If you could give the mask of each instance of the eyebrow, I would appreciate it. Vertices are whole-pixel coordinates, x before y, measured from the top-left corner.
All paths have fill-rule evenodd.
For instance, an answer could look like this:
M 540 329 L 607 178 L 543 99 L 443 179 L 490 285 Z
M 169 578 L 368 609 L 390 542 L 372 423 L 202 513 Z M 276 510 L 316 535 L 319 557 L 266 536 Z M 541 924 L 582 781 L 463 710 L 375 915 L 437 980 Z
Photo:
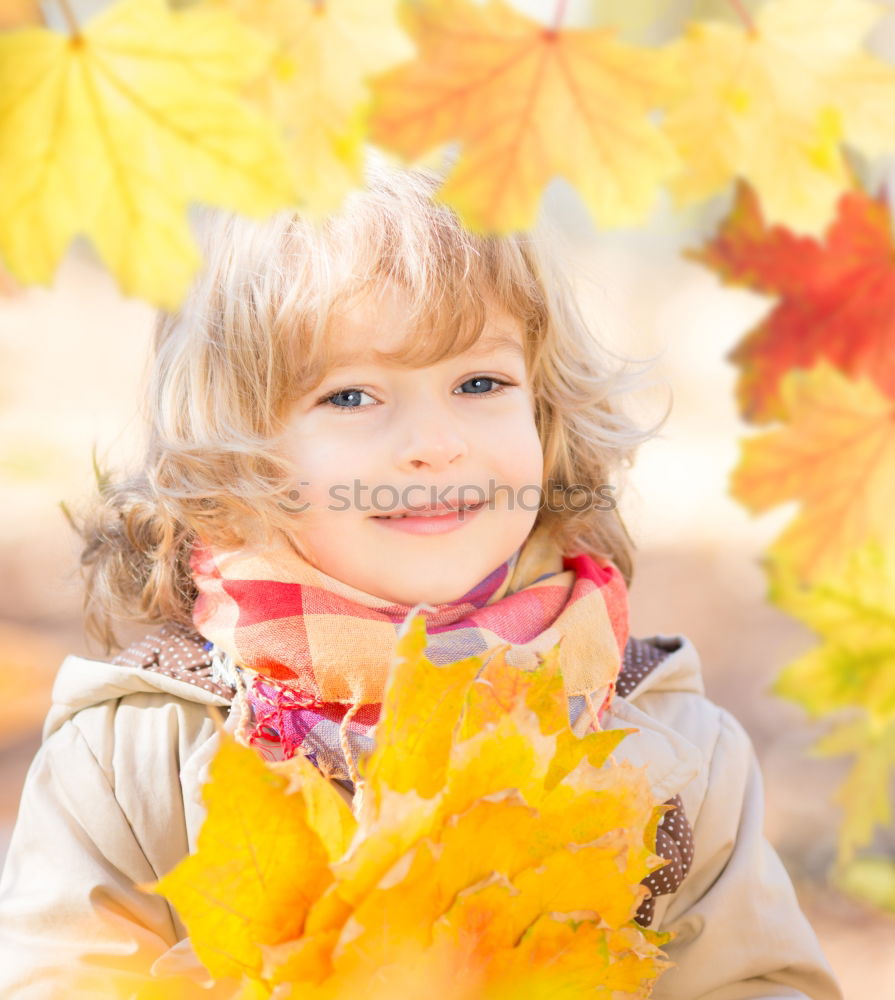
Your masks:
M 480 356 L 495 350 L 505 349 L 514 353 L 524 360 L 525 352 L 524 346 L 514 338 L 506 334 L 494 333 L 482 337 L 464 353 L 475 356 Z M 354 352 L 346 353 L 340 357 L 337 367 L 342 367 L 367 361 L 384 361 L 383 353 L 368 346 Z
M 524 359 L 525 353 L 524 346 L 514 338 L 505 334 L 492 334 L 481 338 L 470 348 L 468 353 L 478 354 L 493 350 L 506 349 L 515 353 Z

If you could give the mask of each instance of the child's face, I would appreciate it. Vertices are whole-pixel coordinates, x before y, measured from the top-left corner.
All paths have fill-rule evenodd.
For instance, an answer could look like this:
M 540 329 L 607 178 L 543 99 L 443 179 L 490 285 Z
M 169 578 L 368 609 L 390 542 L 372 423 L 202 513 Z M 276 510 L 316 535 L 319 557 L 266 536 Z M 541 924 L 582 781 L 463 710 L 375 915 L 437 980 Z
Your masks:
M 543 455 L 535 424 L 531 392 L 522 351 L 522 328 L 514 319 L 492 311 L 479 342 L 466 353 L 420 369 L 387 364 L 369 357 L 339 362 L 314 389 L 297 400 L 288 413 L 283 449 L 296 470 L 297 508 L 310 507 L 295 515 L 294 543 L 308 561 L 327 574 L 358 589 L 397 603 L 442 603 L 459 598 L 501 564 L 524 542 L 536 519 L 543 473 Z M 389 285 L 342 316 L 332 331 L 342 359 L 355 350 L 394 351 L 411 331 L 400 289 Z M 488 498 L 479 511 L 438 517 L 413 525 L 453 528 L 446 531 L 411 531 L 411 521 L 384 520 L 384 515 L 409 507 L 428 507 L 435 503 L 475 503 Z M 505 336 L 510 345 L 486 347 L 483 342 L 493 336 Z

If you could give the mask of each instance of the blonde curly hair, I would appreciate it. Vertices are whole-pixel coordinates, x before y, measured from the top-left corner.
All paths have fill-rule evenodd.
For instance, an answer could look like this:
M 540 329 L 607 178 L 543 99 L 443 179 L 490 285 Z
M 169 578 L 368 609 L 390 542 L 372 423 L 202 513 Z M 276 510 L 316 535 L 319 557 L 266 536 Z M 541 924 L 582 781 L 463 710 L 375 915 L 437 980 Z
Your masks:
M 97 467 L 98 495 L 72 523 L 84 541 L 81 557 L 86 629 L 110 651 L 121 646 L 112 627 L 116 621 L 189 624 L 196 593 L 189 571 L 189 552 L 197 534 L 215 545 L 240 545 L 248 536 L 295 528 L 288 497 L 295 478 L 275 446 L 290 403 L 316 386 L 334 361 L 326 331 L 337 309 L 381 282 L 394 282 L 406 293 L 417 333 L 399 354 L 403 362 L 423 367 L 469 349 L 483 330 L 486 306 L 493 303 L 521 322 L 547 482 L 599 493 L 630 464 L 636 447 L 659 427 L 642 430 L 618 407 L 618 395 L 639 384 L 641 370 L 610 366 L 581 313 L 549 232 L 542 226 L 534 233 L 498 236 L 470 233 L 451 209 L 433 199 L 443 177 L 428 168 L 402 169 L 371 161 L 364 188 L 349 195 L 342 210 L 318 225 L 288 211 L 261 222 L 218 210 L 203 210 L 196 219 L 205 264 L 178 312 L 158 316 L 143 403 L 146 438 L 139 472 L 117 478 Z M 552 509 L 542 504 L 534 526 L 546 523 L 566 554 L 583 551 L 612 559 L 630 583 L 634 546 L 616 509 Z

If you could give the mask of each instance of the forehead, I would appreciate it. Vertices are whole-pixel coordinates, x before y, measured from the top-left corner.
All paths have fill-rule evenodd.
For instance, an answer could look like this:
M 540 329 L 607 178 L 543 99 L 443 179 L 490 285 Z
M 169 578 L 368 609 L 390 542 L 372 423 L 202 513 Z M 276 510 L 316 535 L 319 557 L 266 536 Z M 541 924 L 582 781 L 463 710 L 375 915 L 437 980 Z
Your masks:
M 466 328 L 461 336 L 454 327 L 460 316 L 448 314 L 447 323 L 439 322 L 438 314 L 428 316 L 426 321 L 416 325 L 402 290 L 393 287 L 383 289 L 374 297 L 366 297 L 332 318 L 327 333 L 327 352 L 332 367 L 366 363 L 414 366 L 420 361 L 401 357 L 405 353 L 419 357 L 420 347 L 427 355 L 424 345 L 428 345 L 433 355 L 438 358 L 462 354 L 477 358 L 500 353 L 525 359 L 524 333 L 522 323 L 503 311 L 490 305 L 485 307 L 480 317 L 480 323 L 460 322 Z M 455 314 L 464 312 L 463 306 L 459 304 Z

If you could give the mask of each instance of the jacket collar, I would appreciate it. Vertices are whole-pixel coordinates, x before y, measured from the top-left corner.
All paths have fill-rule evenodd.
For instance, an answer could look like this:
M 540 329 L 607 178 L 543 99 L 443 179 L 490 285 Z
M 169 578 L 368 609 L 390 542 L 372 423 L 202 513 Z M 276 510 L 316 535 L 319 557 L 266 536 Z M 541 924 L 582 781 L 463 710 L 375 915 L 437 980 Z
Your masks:
M 662 801 L 679 794 L 698 774 L 703 764 L 701 750 L 677 731 L 659 720 L 647 711 L 645 696 L 668 692 L 682 692 L 705 695 L 700 659 L 692 642 L 684 636 L 657 635 L 646 639 L 632 641 L 666 653 L 661 659 L 653 658 L 649 671 L 637 670 L 637 683 L 625 685 L 619 678 L 619 691 L 627 691 L 627 695 L 617 694 L 603 719 L 603 729 L 636 729 L 621 741 L 611 757 L 618 761 L 627 761 L 634 766 L 646 770 L 653 792 Z M 625 675 L 635 670 L 638 658 L 630 643 L 626 652 Z M 652 660 L 648 648 L 640 659 Z
M 75 714 L 82 709 L 131 694 L 143 692 L 156 693 L 162 691 L 187 700 L 215 706 L 228 706 L 231 702 L 216 689 L 211 689 L 150 670 L 124 666 L 69 654 L 60 666 L 52 690 L 52 704 L 44 724 L 43 735 L 44 741 Z

